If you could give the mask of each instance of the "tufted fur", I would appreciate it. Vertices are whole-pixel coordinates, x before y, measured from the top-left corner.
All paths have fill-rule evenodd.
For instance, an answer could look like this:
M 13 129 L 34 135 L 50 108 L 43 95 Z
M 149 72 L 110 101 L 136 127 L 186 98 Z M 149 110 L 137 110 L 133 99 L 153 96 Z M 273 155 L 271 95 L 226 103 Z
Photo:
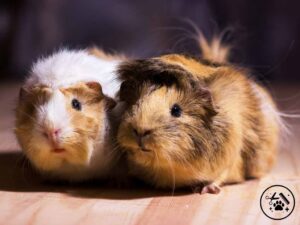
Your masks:
M 118 143 L 127 151 L 132 173 L 158 187 L 169 187 L 192 186 L 202 183 L 206 184 L 239 182 L 252 177 L 257 178 L 269 171 L 275 161 L 279 135 L 279 119 L 276 107 L 271 97 L 265 89 L 247 76 L 247 71 L 233 66 L 226 62 L 226 53 L 221 54 L 225 57 L 213 59 L 214 54 L 204 55 L 205 62 L 193 58 L 175 54 L 163 56 L 151 59 L 130 61 L 121 65 L 119 70 L 120 76 L 124 81 L 120 91 L 120 98 L 127 102 L 128 106 L 118 131 Z M 182 115 L 177 118 L 170 114 L 171 109 L 174 104 L 178 104 L 182 109 Z M 135 133 L 146 133 L 141 148 Z M 219 64 L 207 63 L 207 59 L 213 60 Z M 207 49 L 203 53 L 209 53 Z
M 35 84 L 42 84 L 51 87 L 66 87 L 81 81 L 89 82 L 90 81 L 97 81 L 102 85 L 104 94 L 110 97 L 114 98 L 119 89 L 120 82 L 118 80 L 115 71 L 117 66 L 122 60 L 117 56 L 106 55 L 100 50 L 95 48 L 90 50 L 71 50 L 63 49 L 47 57 L 39 59 L 33 66 L 28 78 L 25 83 L 26 88 L 32 86 Z

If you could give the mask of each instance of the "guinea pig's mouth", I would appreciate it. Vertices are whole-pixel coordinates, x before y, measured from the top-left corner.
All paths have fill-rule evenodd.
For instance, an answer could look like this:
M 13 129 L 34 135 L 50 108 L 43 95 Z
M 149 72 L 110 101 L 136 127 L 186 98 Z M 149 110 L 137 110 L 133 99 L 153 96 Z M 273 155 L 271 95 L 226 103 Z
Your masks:
M 143 147 L 139 147 L 139 151 L 140 150 L 144 152 L 151 152 L 151 150 Z
M 56 148 L 52 149 L 52 152 L 55 153 L 60 154 L 65 152 L 67 151 L 63 148 Z

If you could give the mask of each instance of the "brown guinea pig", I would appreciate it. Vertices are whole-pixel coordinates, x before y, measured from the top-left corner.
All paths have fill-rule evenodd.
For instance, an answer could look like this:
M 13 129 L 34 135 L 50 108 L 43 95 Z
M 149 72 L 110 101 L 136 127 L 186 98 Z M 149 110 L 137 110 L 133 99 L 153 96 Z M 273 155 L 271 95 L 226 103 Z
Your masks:
M 127 103 L 127 107 L 122 119 L 117 135 L 118 143 L 127 153 L 131 173 L 156 186 L 166 188 L 172 187 L 195 186 L 202 187 L 201 193 L 216 193 L 220 191 L 219 185 L 226 183 L 240 182 L 248 178 L 258 178 L 265 174 L 274 164 L 278 147 L 280 118 L 276 107 L 269 93 L 249 76 L 246 70 L 232 65 L 227 62 L 228 48 L 221 46 L 219 41 L 215 38 L 210 44 L 201 36 L 200 41 L 203 57 L 198 59 L 176 54 L 141 60 L 131 60 L 120 65 L 119 75 L 123 81 L 120 91 L 120 99 Z
M 51 55 L 39 60 L 34 64 L 27 80 L 21 89 L 16 111 L 16 122 L 15 133 L 25 155 L 36 169 L 46 176 L 43 177 L 73 181 L 80 181 L 92 178 L 102 178 L 110 176 L 120 156 L 115 150 L 112 138 L 117 117 L 117 112 L 113 109 L 116 102 L 112 99 L 118 91 L 120 85 L 115 75 L 115 70 L 120 60 L 98 58 L 91 54 L 86 50 L 61 50 Z

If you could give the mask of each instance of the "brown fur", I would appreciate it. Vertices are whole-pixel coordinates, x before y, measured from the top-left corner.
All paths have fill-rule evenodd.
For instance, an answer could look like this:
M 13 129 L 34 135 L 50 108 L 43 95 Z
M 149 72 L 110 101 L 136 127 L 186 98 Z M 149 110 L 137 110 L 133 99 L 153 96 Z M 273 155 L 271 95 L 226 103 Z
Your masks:
M 230 65 L 211 66 L 198 60 L 175 54 L 158 57 L 153 59 L 130 61 L 120 67 L 120 76 L 124 81 L 120 93 L 120 98 L 129 104 L 119 128 L 118 137 L 119 144 L 127 151 L 132 173 L 158 187 L 169 187 L 190 186 L 201 183 L 223 183 L 240 182 L 247 178 L 254 177 L 260 177 L 270 170 L 275 160 L 278 143 L 279 129 L 276 106 L 267 91 L 248 77 L 246 71 Z M 182 115 L 178 119 L 170 115 L 171 106 L 176 103 L 182 108 Z M 143 139 L 144 152 L 138 144 L 135 131 L 139 133 L 148 133 Z M 262 100 L 275 111 L 268 111 L 262 109 Z M 223 63 L 227 60 L 223 56 L 222 60 L 215 60 Z M 261 93 L 263 98 L 259 97 Z

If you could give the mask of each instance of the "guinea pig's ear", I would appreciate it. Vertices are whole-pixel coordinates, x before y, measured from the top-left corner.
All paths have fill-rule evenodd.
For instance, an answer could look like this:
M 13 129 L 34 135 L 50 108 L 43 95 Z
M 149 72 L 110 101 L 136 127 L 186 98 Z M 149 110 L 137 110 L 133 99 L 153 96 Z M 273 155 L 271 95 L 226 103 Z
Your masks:
M 98 91 L 102 92 L 102 88 L 100 84 L 97 82 L 86 82 L 86 86 L 90 88 L 91 89 L 96 90 L 94 91 L 100 92 Z
M 19 100 L 20 102 L 24 101 L 28 98 L 29 94 L 29 90 L 28 92 L 27 88 L 23 87 L 21 87 L 19 91 Z
M 105 108 L 109 110 L 113 109 L 116 105 L 116 102 L 111 98 L 107 96 L 105 96 L 104 95 L 102 91 L 102 86 L 97 82 L 88 82 L 86 83 L 85 83 L 88 88 L 94 91 L 100 95 L 104 96 L 105 101 Z
M 137 90 L 138 86 L 136 82 L 133 80 L 127 80 L 122 82 L 119 93 L 119 97 L 121 101 L 124 101 L 130 104 L 133 104 L 136 100 L 138 96 L 137 95 Z
M 203 103 L 203 105 L 206 111 L 206 114 L 207 118 L 211 118 L 216 115 L 217 115 L 217 108 L 214 103 L 213 97 L 209 88 L 203 86 L 199 84 L 197 84 L 193 87 L 195 88 L 196 98 L 201 99 Z
M 87 82 L 85 83 L 88 88 L 94 91 L 94 92 L 100 94 L 98 95 L 103 95 L 102 88 L 102 86 L 97 82 Z
M 105 104 L 105 108 L 108 110 L 109 110 L 113 109 L 116 105 L 117 104 L 115 100 L 109 97 L 105 96 L 105 102 L 106 100 Z

